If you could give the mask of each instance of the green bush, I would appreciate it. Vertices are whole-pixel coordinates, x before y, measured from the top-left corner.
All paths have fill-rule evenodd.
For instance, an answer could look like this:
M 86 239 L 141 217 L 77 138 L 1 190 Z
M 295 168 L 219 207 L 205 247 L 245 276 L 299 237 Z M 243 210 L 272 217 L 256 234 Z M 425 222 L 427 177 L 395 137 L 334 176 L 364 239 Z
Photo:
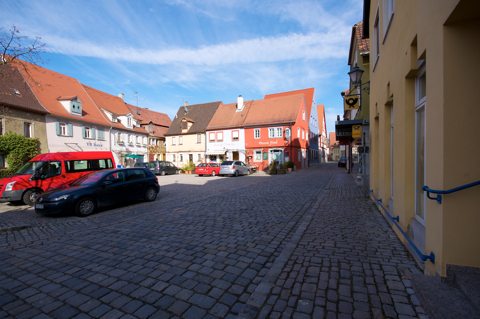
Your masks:
M 6 161 L 8 165 L 8 169 L 0 170 L 0 178 L 13 174 L 27 162 L 38 154 L 38 139 L 34 138 L 27 138 L 21 135 L 10 132 L 0 137 L 0 153 L 4 153 L 6 157 Z
M 293 161 L 289 161 L 285 164 L 287 164 L 287 168 L 292 168 L 293 170 L 294 166 L 294 162 Z
M 193 162 L 189 162 L 188 164 L 184 164 L 181 168 L 182 171 L 195 171 L 196 166 L 195 165 Z

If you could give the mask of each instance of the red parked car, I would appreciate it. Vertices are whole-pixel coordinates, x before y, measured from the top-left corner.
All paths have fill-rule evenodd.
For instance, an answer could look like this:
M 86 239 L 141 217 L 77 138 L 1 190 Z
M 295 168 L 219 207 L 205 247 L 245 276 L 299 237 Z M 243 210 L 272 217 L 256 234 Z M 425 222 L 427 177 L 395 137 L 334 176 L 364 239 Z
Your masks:
M 215 176 L 219 174 L 220 166 L 220 164 L 214 163 L 201 163 L 196 166 L 195 173 L 196 174 L 200 176 L 207 175 Z

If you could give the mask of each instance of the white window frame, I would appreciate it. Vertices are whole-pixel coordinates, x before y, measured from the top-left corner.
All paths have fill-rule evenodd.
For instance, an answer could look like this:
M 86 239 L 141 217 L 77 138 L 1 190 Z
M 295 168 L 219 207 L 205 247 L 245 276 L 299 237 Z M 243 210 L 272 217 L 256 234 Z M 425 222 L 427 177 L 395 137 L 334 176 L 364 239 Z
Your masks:
M 217 133 L 213 132 L 209 132 L 209 141 L 211 142 L 215 142 L 215 134 Z
M 224 141 L 223 140 L 223 132 L 217 132 L 216 135 L 216 140 L 220 142 Z
M 176 162 L 176 155 L 174 154 L 172 154 L 172 162 Z
M 171 145 L 174 146 L 176 145 L 176 137 L 172 137 Z
M 392 104 L 391 109 L 391 122 L 390 127 L 391 141 L 391 159 L 390 164 L 391 176 L 391 198 L 393 199 L 394 190 L 393 192 L 394 186 L 394 172 L 393 168 L 394 156 L 394 109 Z
M 59 125 L 59 129 L 61 137 L 62 136 L 67 136 L 68 134 L 68 128 L 67 124 L 63 122 L 64 123 L 60 122 Z
M 239 130 L 233 130 L 232 133 L 232 141 L 238 141 L 239 139 Z
M 179 162 L 183 162 L 183 154 L 179 154 Z
M 305 140 L 305 131 L 306 130 L 302 129 L 302 140 Z
M 33 123 L 31 122 L 24 122 L 24 136 L 25 134 L 25 129 L 27 126 L 28 124 L 28 134 L 29 134 L 28 138 L 32 138 L 34 137 L 33 134 Z M 25 137 L 27 137 L 26 135 Z
M 418 112 L 423 109 L 424 115 L 424 121 L 423 126 L 424 130 L 423 135 L 426 141 L 426 134 L 427 130 L 426 125 L 426 93 L 422 98 L 419 95 L 421 84 L 419 80 L 426 73 L 426 69 L 425 64 L 421 69 L 416 77 L 415 82 L 415 148 L 415 219 L 420 223 L 425 226 L 426 224 L 426 192 L 422 191 L 423 199 L 423 218 L 417 213 L 418 201 L 418 194 L 420 190 L 418 188 L 418 169 L 417 160 L 419 155 L 418 152 L 419 145 L 418 144 L 418 134 L 417 129 L 419 124 L 418 121 Z M 423 156 L 424 160 L 423 184 L 427 183 L 426 182 L 426 168 L 425 164 L 426 162 L 427 146 L 425 141 L 424 146 L 424 152 Z
M 127 117 L 127 125 L 128 127 L 132 127 L 132 119 L 129 117 Z
M 259 129 L 254 129 L 254 139 L 260 139 L 261 135 L 260 133 L 260 129 L 258 128 Z
M 85 134 L 84 138 L 89 139 L 91 138 L 92 134 L 91 127 L 85 126 Z
M 300 139 L 300 129 L 301 128 L 297 127 L 297 138 Z
M 389 29 L 393 19 L 394 13 L 394 0 L 383 0 L 383 42 L 381 43 L 385 43 L 385 40 L 387 36 Z
M 375 68 L 379 59 L 380 53 L 380 32 L 379 28 L 380 28 L 379 10 L 379 6 L 377 6 L 377 8 L 375 18 L 373 21 L 373 32 L 372 36 L 373 48 L 373 73 L 375 70 Z
M 305 112 L 303 109 L 302 114 L 302 120 L 305 121 Z
M 254 151 L 254 162 L 262 162 L 262 149 L 257 149 L 255 150 Z M 260 151 L 260 158 L 258 161 L 256 157 L 258 151 L 259 153 Z
M 285 137 L 288 139 L 286 140 L 290 139 L 291 135 L 291 131 L 290 128 L 285 128 Z
M 201 133 L 198 133 L 197 136 L 197 142 L 195 143 L 200 144 L 201 142 Z
M 179 136 L 179 145 L 183 145 L 183 136 Z
M 202 158 L 200 153 L 198 153 L 197 156 L 197 161 L 200 162 L 201 162 L 201 160 Z

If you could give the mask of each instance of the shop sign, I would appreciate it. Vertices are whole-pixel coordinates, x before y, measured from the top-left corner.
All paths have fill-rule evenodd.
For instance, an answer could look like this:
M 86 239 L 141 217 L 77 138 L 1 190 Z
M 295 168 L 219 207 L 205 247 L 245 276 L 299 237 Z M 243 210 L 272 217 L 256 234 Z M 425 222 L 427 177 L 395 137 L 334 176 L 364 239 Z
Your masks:
M 92 147 L 102 147 L 104 146 L 100 143 L 94 142 L 86 142 L 86 145 Z
M 354 95 L 350 96 L 345 96 L 344 99 L 344 110 L 348 110 L 359 109 L 359 106 L 360 96 Z
M 352 138 L 361 138 L 361 132 L 362 126 L 360 125 L 352 125 Z
M 265 142 L 259 142 L 259 145 L 277 145 L 279 141 L 277 140 L 273 141 Z
M 339 137 L 351 137 L 352 133 L 351 128 L 349 127 L 345 128 L 337 128 L 336 131 L 336 136 Z

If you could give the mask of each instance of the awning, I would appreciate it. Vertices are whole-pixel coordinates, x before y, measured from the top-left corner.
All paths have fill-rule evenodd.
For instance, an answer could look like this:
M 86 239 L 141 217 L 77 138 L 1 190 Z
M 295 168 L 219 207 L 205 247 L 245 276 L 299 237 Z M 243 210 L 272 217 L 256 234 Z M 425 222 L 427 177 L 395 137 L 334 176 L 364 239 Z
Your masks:
M 128 154 L 130 155 L 125 155 L 122 157 L 131 158 L 143 158 L 145 157 L 140 155 L 136 155 Z
M 208 151 L 207 150 L 206 155 L 224 155 L 225 153 L 225 151 Z

